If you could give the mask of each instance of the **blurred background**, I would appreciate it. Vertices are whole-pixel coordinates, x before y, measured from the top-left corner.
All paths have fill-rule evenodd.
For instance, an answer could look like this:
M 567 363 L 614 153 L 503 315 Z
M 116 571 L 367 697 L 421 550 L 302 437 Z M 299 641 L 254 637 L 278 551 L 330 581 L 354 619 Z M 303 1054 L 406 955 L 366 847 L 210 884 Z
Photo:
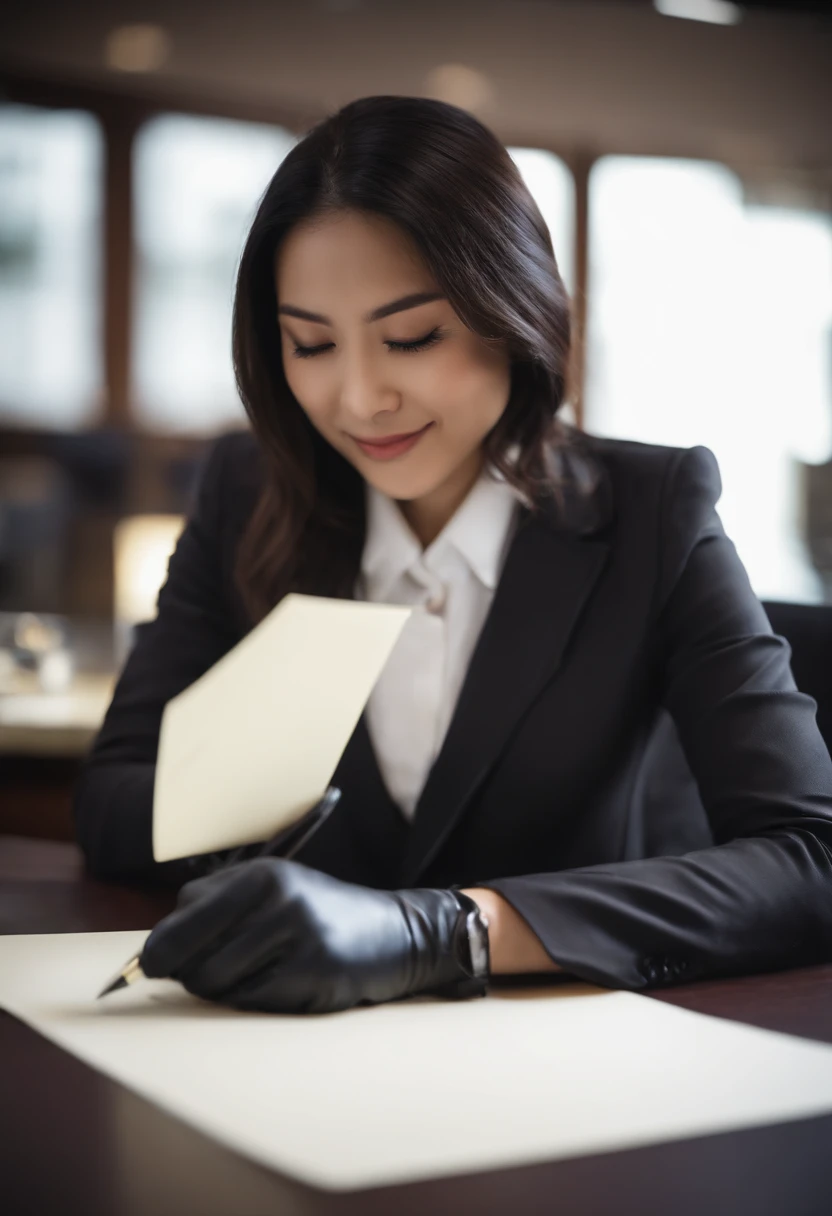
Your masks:
M 77 763 L 100 721 L 136 621 L 150 617 L 207 443 L 219 432 L 246 425 L 230 369 L 230 316 L 236 262 L 258 199 L 283 156 L 310 124 L 356 96 L 386 93 L 434 96 L 463 106 L 485 121 L 507 145 L 543 211 L 575 309 L 577 373 L 569 411 L 590 432 L 674 445 L 706 444 L 718 457 L 725 486 L 719 511 L 761 598 L 811 604 L 832 601 L 832 19 L 828 3 L 727 3 L 719 0 L 238 0 L 32 0 L 4 7 L 0 23 L 0 792 L 15 790 L 0 831 L 69 836 L 68 791 Z

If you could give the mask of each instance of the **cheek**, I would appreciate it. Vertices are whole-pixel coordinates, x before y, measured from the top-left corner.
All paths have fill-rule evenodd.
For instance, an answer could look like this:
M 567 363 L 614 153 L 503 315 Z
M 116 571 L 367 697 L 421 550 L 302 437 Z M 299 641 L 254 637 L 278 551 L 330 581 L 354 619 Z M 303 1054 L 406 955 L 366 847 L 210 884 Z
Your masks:
M 315 425 L 321 428 L 326 428 L 328 416 L 331 412 L 329 405 L 331 394 L 325 376 L 320 375 L 320 370 L 310 366 L 315 361 L 309 360 L 309 367 L 302 361 L 284 353 L 284 375 L 289 388 L 301 407 Z
M 449 356 L 442 369 L 439 382 L 440 394 L 437 399 L 444 403 L 444 411 L 450 424 L 455 422 L 467 430 L 472 427 L 480 427 L 484 433 L 491 429 L 506 407 L 510 392 L 510 369 L 508 361 L 493 356 L 492 352 L 474 354 L 458 347 Z

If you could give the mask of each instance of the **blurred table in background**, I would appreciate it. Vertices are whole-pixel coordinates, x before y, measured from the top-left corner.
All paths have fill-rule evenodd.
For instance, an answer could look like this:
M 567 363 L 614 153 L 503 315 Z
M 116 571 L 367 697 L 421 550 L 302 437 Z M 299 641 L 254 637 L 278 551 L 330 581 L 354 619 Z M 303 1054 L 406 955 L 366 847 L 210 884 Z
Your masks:
M 115 683 L 115 675 L 99 673 L 79 673 L 65 692 L 45 693 L 39 687 L 37 677 L 33 672 L 20 672 L 15 679 L 14 687 L 0 695 L 0 753 L 7 755 L 80 757 L 85 754 L 99 728 L 112 696 Z
M 17 835 L 65 841 L 73 838 L 71 814 L 72 792 L 81 762 L 100 727 L 117 679 L 113 666 L 113 627 L 111 621 L 72 621 L 72 641 L 77 670 L 70 687 L 60 692 L 43 692 L 35 672 L 19 669 L 0 691 L 0 836 Z

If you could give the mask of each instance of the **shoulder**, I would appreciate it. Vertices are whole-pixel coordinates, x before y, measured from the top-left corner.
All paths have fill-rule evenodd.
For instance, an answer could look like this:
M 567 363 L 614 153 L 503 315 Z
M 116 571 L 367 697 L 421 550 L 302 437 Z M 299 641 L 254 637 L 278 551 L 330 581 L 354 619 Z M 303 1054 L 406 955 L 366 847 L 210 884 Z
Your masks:
M 262 458 L 260 445 L 250 429 L 237 428 L 224 432 L 213 439 L 207 448 L 204 461 L 206 473 L 210 470 L 225 481 L 240 482 L 251 478 L 252 473 L 262 473 L 260 466 Z
M 596 531 L 614 523 L 624 529 L 661 518 L 668 521 L 679 515 L 679 506 L 690 524 L 696 515 L 709 516 L 720 496 L 722 487 L 717 460 L 712 452 L 704 446 L 685 448 L 601 436 L 571 428 L 567 433 L 567 442 L 560 454 L 561 472 L 572 491 L 572 501 L 580 503 L 580 509 L 569 510 L 566 514 L 585 523 L 581 531 Z
M 697 483 L 708 492 L 719 496 L 722 487 L 717 461 L 712 451 L 701 445 L 686 448 L 599 436 L 584 431 L 576 442 L 604 467 L 622 488 L 629 484 L 655 484 L 665 486 L 679 480 Z
M 587 496 L 592 524 L 577 530 L 611 546 L 613 561 L 626 570 L 629 583 L 635 586 L 643 579 L 655 588 L 655 602 L 662 604 L 688 564 L 693 553 L 704 546 L 708 553 L 724 552 L 725 531 L 716 509 L 722 487 L 718 463 L 712 451 L 703 445 L 686 448 L 605 437 L 575 431 L 567 447 L 571 459 L 590 469 L 583 477 L 592 488 Z
M 221 433 L 209 443 L 202 460 L 198 477 L 197 502 L 210 500 L 225 525 L 237 530 L 243 527 L 257 500 L 265 480 L 265 464 L 261 447 L 253 433 L 247 429 L 238 428 Z

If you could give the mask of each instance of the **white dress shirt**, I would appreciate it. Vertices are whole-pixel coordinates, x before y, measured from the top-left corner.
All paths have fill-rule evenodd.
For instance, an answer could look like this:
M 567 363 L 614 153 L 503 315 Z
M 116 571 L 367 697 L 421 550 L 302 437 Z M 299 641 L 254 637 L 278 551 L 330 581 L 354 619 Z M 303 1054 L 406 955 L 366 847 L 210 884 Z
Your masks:
M 358 599 L 415 606 L 370 696 L 366 711 L 368 728 L 379 767 L 388 791 L 407 819 L 411 819 L 429 771 L 444 740 L 473 651 L 488 613 L 517 522 L 520 497 L 496 472 L 485 471 L 442 531 L 424 551 L 394 500 L 366 484 L 367 530 L 356 594 Z

